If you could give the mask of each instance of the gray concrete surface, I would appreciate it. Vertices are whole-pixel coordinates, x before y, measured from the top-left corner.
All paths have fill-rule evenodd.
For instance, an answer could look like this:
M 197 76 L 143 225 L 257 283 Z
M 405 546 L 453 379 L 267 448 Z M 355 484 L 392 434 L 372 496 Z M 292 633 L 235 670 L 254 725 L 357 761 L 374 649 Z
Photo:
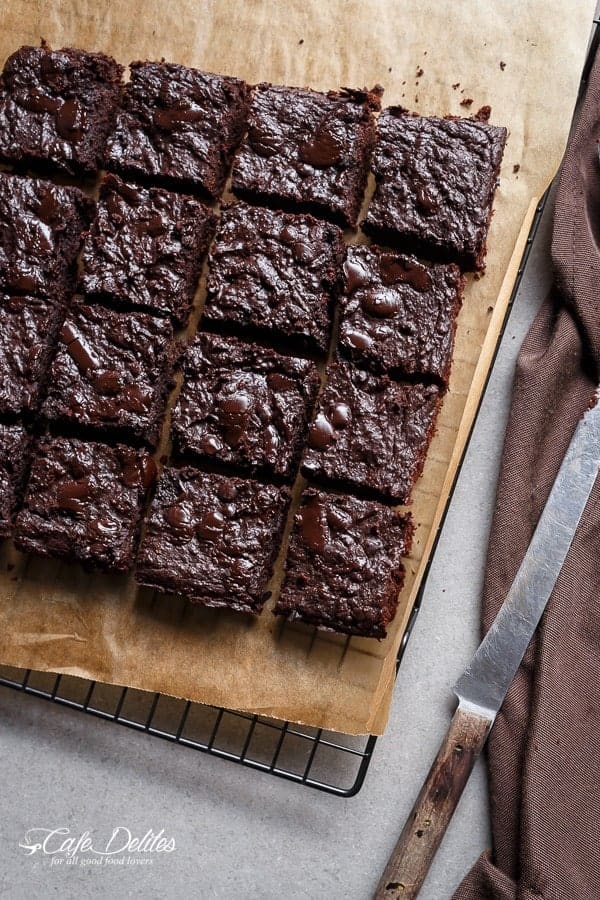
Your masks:
M 46 898 L 196 898 L 359 900 L 369 898 L 445 729 L 451 709 L 450 687 L 478 642 L 478 608 L 485 552 L 515 357 L 521 340 L 548 284 L 548 214 L 513 310 L 430 574 L 422 608 L 398 678 L 389 730 L 379 743 L 365 784 L 358 796 L 345 801 L 214 759 L 0 688 L 0 895 L 11 900 Z M 153 854 L 152 862 L 143 866 L 85 868 L 79 865 L 51 865 L 51 857 L 28 855 L 19 845 L 28 829 L 65 826 L 76 836 L 87 830 L 105 836 L 121 825 L 138 835 L 162 829 L 176 842 L 173 853 Z M 484 767 L 479 763 L 422 893 L 423 900 L 445 900 L 489 840 Z

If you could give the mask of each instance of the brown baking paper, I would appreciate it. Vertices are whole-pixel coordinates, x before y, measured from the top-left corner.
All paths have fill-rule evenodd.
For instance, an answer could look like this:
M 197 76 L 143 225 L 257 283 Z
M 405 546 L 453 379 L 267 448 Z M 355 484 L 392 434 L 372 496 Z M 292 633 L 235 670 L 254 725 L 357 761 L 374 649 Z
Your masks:
M 399 103 L 423 113 L 467 114 L 488 103 L 492 107 L 491 121 L 510 128 L 489 242 L 486 277 L 469 281 L 458 330 L 451 385 L 412 508 L 419 526 L 396 619 L 385 642 L 320 634 L 302 625 L 284 625 L 267 609 L 257 621 L 229 612 L 192 607 L 179 598 L 153 596 L 124 578 L 85 574 L 79 567 L 20 556 L 8 543 L 0 553 L 0 663 L 69 674 L 350 733 L 382 733 L 387 720 L 397 653 L 493 355 L 535 203 L 555 173 L 564 149 L 594 9 L 594 0 L 564 6 L 560 0 L 431 3 L 364 0 L 247 0 L 88 2 L 9 2 L 4 6 L 0 45 L 1 60 L 23 43 L 37 43 L 42 36 L 54 46 L 71 45 L 108 52 L 125 64 L 134 59 L 162 58 L 244 78 L 325 89 L 381 83 L 385 88 L 384 104 Z

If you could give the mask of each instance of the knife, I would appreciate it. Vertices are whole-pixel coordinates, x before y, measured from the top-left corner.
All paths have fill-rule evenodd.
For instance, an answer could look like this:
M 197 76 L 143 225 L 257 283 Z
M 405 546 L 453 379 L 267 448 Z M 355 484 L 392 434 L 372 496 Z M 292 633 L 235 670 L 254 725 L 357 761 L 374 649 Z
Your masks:
M 600 404 L 597 390 L 592 406 L 579 421 L 524 558 L 500 611 L 469 665 L 454 687 L 458 704 L 448 731 L 410 814 L 374 895 L 376 900 L 411 900 L 417 896 L 474 766 L 555 586 L 600 468 Z

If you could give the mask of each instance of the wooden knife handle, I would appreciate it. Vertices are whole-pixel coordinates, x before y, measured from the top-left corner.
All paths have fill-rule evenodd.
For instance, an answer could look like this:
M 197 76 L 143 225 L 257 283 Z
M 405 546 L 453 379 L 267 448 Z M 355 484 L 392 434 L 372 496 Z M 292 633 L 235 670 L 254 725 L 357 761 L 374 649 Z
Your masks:
M 427 875 L 429 868 L 455 810 L 474 765 L 485 743 L 491 724 L 490 720 L 459 708 L 455 713 L 443 742 L 405 825 L 376 891 L 373 900 L 411 900 L 417 896 Z

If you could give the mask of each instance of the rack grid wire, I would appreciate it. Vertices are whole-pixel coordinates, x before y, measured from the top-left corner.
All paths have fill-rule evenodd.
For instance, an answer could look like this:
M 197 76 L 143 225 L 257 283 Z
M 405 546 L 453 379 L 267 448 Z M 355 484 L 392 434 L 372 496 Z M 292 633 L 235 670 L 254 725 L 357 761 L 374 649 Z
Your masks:
M 363 785 L 378 738 L 372 735 L 355 737 L 246 713 L 194 703 L 160 694 L 151 694 L 130 688 L 114 686 L 69 676 L 0 666 L 0 686 L 100 718 L 161 739 L 341 797 L 354 797 Z M 548 190 L 538 205 L 526 244 L 498 341 L 499 348 L 549 196 Z M 454 480 L 418 596 L 400 647 L 397 662 L 398 670 L 421 606 L 422 597 L 431 563 L 460 471 L 459 467 Z M 579 97 L 583 94 L 599 41 L 599 19 L 594 19 L 588 54 L 582 75 Z M 481 401 L 487 387 L 486 379 Z

